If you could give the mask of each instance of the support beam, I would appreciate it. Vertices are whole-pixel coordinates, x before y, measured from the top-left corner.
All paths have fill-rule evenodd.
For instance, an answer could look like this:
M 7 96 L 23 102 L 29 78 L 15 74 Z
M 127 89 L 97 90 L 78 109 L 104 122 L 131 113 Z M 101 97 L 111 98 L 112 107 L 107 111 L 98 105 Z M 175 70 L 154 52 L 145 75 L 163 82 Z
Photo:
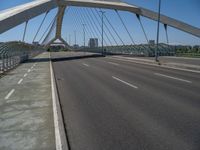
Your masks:
M 63 21 L 64 14 L 66 7 L 67 6 L 59 6 L 58 9 L 57 19 L 56 26 L 56 38 L 58 38 L 56 39 L 61 38 L 62 25 Z
M 49 0 L 38 0 L 29 3 L 14 7 L 14 8 L 3 10 L 5 11 L 0 11 L 0 34 L 22 23 L 35 17 L 52 9 L 56 7 L 57 5 L 55 1 Z
M 60 1 L 59 5 L 76 6 L 85 7 L 89 7 L 102 8 L 119 10 L 131 12 L 138 15 L 157 21 L 158 19 L 158 13 L 155 12 L 144 8 L 139 7 L 129 4 L 122 2 L 105 1 L 99 0 L 64 0 Z M 181 21 L 168 17 L 164 15 L 161 15 L 160 18 L 160 22 L 167 25 L 180 30 L 188 33 L 200 38 L 200 29 L 196 27 L 190 25 Z
M 129 4 L 122 2 L 110 0 L 104 1 L 106 0 L 38 0 L 22 5 L 9 9 L 0 12 L 0 34 L 24 22 L 43 13 L 52 9 L 56 7 L 57 6 L 61 7 L 70 6 L 91 7 L 102 8 L 119 10 L 131 12 L 135 14 L 149 18 L 149 19 L 157 21 L 158 17 L 158 13 L 155 12 L 147 9 L 142 8 Z M 200 29 L 183 22 L 177 20 L 166 16 L 161 14 L 160 18 L 160 22 L 167 25 L 178 29 L 198 37 L 200 38 Z

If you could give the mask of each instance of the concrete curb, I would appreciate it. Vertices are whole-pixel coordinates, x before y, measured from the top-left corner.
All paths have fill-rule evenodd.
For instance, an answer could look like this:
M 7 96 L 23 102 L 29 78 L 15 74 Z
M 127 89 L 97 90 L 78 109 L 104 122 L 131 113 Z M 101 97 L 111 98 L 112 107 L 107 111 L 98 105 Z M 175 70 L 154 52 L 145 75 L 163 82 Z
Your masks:
M 54 117 L 55 136 L 56 150 L 69 150 L 69 144 L 68 146 L 65 130 L 63 119 L 62 113 L 59 100 L 57 88 L 54 74 L 51 60 L 50 61 L 50 66 L 51 78 L 52 94 L 53 111 Z M 49 56 L 50 60 L 52 58 Z

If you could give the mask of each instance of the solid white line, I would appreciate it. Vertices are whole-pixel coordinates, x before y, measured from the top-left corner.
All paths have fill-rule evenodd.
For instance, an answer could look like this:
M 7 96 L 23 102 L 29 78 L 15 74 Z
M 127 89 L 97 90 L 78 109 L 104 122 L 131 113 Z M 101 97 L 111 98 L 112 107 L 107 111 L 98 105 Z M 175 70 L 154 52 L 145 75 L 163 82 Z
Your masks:
M 25 77 L 29 74 L 25 73 L 24 76 Z
M 6 100 L 9 99 L 10 96 L 14 93 L 15 89 L 12 89 L 6 96 L 5 98 Z
M 154 73 L 155 75 L 164 77 L 176 80 L 177 80 L 184 82 L 191 83 L 193 82 L 183 79 L 179 78 L 166 75 L 158 73 Z
M 116 77 L 112 76 L 112 78 L 125 84 L 136 89 L 138 89 L 138 87 L 134 85 L 120 79 Z
M 29 72 L 32 70 L 28 69 L 28 73 Z
M 89 65 L 84 63 L 83 64 L 84 66 L 89 67 Z
M 119 64 L 111 62 L 107 62 L 110 64 L 114 65 L 119 66 Z
M 23 80 L 24 79 L 20 79 L 18 82 L 18 84 L 22 84 L 21 83 Z
M 53 108 L 54 124 L 55 134 L 56 150 L 68 150 L 67 141 L 65 137 L 66 137 L 63 124 L 64 124 L 62 118 L 61 110 L 59 109 L 62 109 L 58 106 L 60 106 L 59 99 L 57 94 L 59 93 L 56 92 L 56 88 L 53 70 L 52 66 L 52 62 L 50 60 L 50 66 L 51 82 L 52 98 Z M 61 134 L 64 135 L 61 140 Z M 50 52 L 49 54 L 49 59 L 50 57 Z

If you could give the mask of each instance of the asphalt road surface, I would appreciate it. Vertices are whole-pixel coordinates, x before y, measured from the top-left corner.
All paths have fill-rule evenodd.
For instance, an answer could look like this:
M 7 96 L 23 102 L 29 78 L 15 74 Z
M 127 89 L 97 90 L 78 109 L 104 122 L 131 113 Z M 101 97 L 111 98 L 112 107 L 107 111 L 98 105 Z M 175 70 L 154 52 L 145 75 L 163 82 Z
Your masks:
M 131 62 L 121 61 L 110 57 L 72 58 L 68 59 L 68 55 L 64 53 L 52 53 L 52 57 L 57 58 L 64 57 L 61 59 L 56 59 L 53 63 L 53 67 L 55 74 L 57 83 L 66 126 L 71 150 L 200 150 L 200 74 L 171 69 L 161 68 L 147 65 L 137 64 Z

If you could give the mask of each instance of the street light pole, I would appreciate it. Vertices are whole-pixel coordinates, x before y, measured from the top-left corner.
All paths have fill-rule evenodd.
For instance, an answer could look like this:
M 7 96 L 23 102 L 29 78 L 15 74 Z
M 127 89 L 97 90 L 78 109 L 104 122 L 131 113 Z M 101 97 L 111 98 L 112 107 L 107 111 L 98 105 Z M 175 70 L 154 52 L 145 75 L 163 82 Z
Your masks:
M 105 11 L 100 11 L 102 15 L 102 55 L 104 55 L 104 17 Z
M 71 45 L 71 34 L 69 34 L 69 45 Z
M 84 47 L 85 49 L 85 28 L 86 24 L 82 24 L 83 26 L 83 37 Z
M 74 32 L 75 44 L 76 47 L 76 29 Z
M 159 61 L 158 58 L 158 53 L 159 41 L 159 37 L 160 23 L 160 18 L 161 4 L 161 0 L 159 0 L 158 13 L 158 19 L 157 32 L 157 43 L 155 44 L 157 44 L 155 52 L 155 61 L 158 62 Z

